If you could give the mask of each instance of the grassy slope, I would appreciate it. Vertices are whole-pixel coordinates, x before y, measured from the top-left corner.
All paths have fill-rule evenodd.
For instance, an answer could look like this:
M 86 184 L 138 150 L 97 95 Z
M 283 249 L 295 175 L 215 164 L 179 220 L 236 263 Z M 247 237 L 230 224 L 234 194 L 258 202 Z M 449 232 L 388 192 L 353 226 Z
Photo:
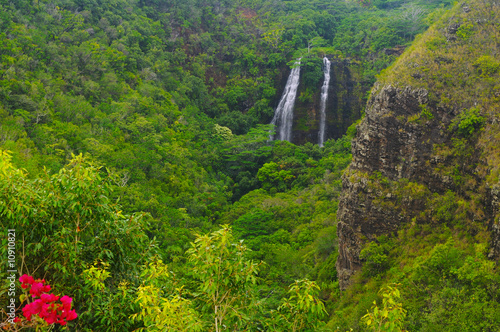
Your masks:
M 404 180 L 390 181 L 379 174 L 358 174 L 368 178 L 373 191 L 382 193 L 381 198 L 389 192 L 402 199 L 423 199 L 425 208 L 414 215 L 413 221 L 391 237 L 382 237 L 365 249 L 365 264 L 354 285 L 330 307 L 332 312 L 329 328 L 364 330 L 359 319 L 371 306 L 381 285 L 392 282 L 399 282 L 403 295 L 403 305 L 408 311 L 405 327 L 410 331 L 497 331 L 500 322 L 499 305 L 499 277 L 494 262 L 487 259 L 491 241 L 488 223 L 493 219 L 498 223 L 498 211 L 490 210 L 488 192 L 498 187 L 500 160 L 500 130 L 498 121 L 500 96 L 499 74 L 500 58 L 497 46 L 500 42 L 500 7 L 488 1 L 477 0 L 457 4 L 423 35 L 419 37 L 394 65 L 384 71 L 372 91 L 374 95 L 386 85 L 401 87 L 424 88 L 429 91 L 428 113 L 447 111 L 451 116 L 440 123 L 440 129 L 450 138 L 448 143 L 434 147 L 434 156 L 446 161 L 432 171 L 443 177 L 450 177 L 452 189 L 442 194 L 434 193 L 424 185 Z M 427 120 L 424 112 L 418 117 L 398 120 L 416 122 L 424 131 Z M 381 199 L 377 204 L 386 209 L 399 209 L 398 205 L 385 205 Z M 413 211 L 402 211 L 409 214 Z
M 498 72 L 500 61 L 498 46 L 500 39 L 500 9 L 491 2 L 483 0 L 468 3 L 460 3 L 451 10 L 423 36 L 418 39 L 413 45 L 394 65 L 387 69 L 380 75 L 378 87 L 388 84 L 426 88 L 430 91 L 431 102 L 436 102 L 437 106 L 459 112 L 471 107 L 480 108 L 482 116 L 487 117 L 487 125 L 479 141 L 480 145 L 485 151 L 488 166 L 482 169 L 483 175 L 487 174 L 488 182 L 492 184 L 499 181 L 500 151 L 496 148 L 500 139 L 500 132 L 497 121 L 499 115 L 500 89 Z M 457 32 L 452 34 L 453 26 L 459 25 Z

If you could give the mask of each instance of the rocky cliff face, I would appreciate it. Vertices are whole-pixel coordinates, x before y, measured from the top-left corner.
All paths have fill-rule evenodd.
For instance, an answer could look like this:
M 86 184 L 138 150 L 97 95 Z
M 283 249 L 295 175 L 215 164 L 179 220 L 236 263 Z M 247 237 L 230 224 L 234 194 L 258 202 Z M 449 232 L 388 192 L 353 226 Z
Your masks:
M 423 127 L 406 119 L 421 113 L 421 105 L 428 104 L 428 91 L 424 89 L 413 89 L 409 88 L 399 89 L 389 85 L 381 88 L 379 92 L 373 94 L 367 105 L 365 118 L 358 127 L 358 133 L 353 145 L 353 158 L 350 169 L 343 179 L 343 194 L 338 213 L 339 256 L 337 264 L 337 271 L 342 289 L 346 287 L 352 274 L 362 266 L 359 256 L 364 242 L 362 239 L 373 240 L 379 235 L 393 232 L 408 219 L 401 211 L 401 207 L 393 209 L 382 208 L 373 202 L 383 196 L 383 200 L 391 201 L 396 197 L 393 192 L 384 193 L 371 187 L 373 179 L 369 179 L 367 175 L 377 172 L 393 182 L 405 178 L 424 183 L 434 190 L 443 191 L 445 187 L 442 181 L 434 176 L 427 164 L 431 158 L 434 144 L 438 144 L 447 140 L 440 127 L 440 120 L 427 121 Z M 420 207 L 423 202 L 409 201 L 405 205 L 414 208 Z M 447 117 L 447 113 L 443 110 L 437 114 L 442 119 Z
M 498 7 L 479 1 L 472 1 L 466 10 L 459 4 L 405 54 L 377 83 L 367 104 L 365 117 L 358 127 L 357 136 L 353 143 L 353 161 L 343 180 L 343 192 L 337 216 L 338 223 L 339 255 L 336 266 L 341 289 L 347 288 L 354 274 L 363 266 L 360 253 L 365 244 L 383 234 L 391 234 L 407 223 L 443 223 L 466 230 L 473 235 L 486 230 L 490 235 L 490 258 L 497 259 L 500 255 L 500 189 L 498 172 L 500 156 L 499 98 L 494 95 L 498 88 L 493 82 L 499 78 L 500 59 L 497 52 L 483 47 L 496 38 L 496 19 L 500 11 Z M 484 60 L 498 68 L 485 75 L 479 68 Z M 450 40 L 450 26 L 454 27 L 458 37 Z M 466 22 L 481 22 L 473 26 Z

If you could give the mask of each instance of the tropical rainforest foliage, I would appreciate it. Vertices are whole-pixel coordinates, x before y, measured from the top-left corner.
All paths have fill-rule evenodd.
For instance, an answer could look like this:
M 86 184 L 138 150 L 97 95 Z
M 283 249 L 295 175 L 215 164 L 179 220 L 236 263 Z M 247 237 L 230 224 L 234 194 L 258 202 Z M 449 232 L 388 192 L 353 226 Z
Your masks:
M 19 273 L 45 279 L 63 294 L 70 295 L 79 318 L 68 323 L 68 330 L 95 331 L 306 331 L 367 330 L 393 316 L 393 323 L 409 330 L 494 331 L 499 324 L 500 281 L 494 263 L 486 258 L 487 235 L 482 231 L 474 238 L 443 224 L 438 231 L 424 225 L 411 225 L 399 234 L 378 239 L 362 251 L 366 263 L 358 283 L 344 295 L 339 292 L 335 266 L 337 256 L 336 213 L 342 185 L 341 176 L 351 161 L 351 140 L 356 133 L 355 124 L 322 147 L 309 143 L 300 146 L 284 141 L 269 141 L 270 122 L 291 64 L 302 56 L 306 85 L 317 86 L 323 78 L 322 55 L 350 61 L 360 67 L 362 84 L 372 86 L 381 70 L 389 66 L 413 39 L 441 17 L 452 1 L 248 0 L 0 0 L 0 221 L 3 229 L 16 229 L 16 261 Z M 485 121 L 472 107 L 453 127 L 459 140 L 467 141 Z M 498 73 L 499 62 L 486 55 L 473 64 L 482 78 Z M 0 300 L 8 303 L 6 273 L 1 270 Z M 458 38 L 472 38 L 474 23 L 463 25 Z M 382 290 L 384 301 L 373 304 L 382 285 L 396 283 Z M 2 235 L 1 256 L 7 257 L 7 239 Z M 443 41 L 429 41 L 429 50 Z M 441 211 L 451 222 L 450 209 Z M 443 204 L 457 204 L 451 196 Z M 383 318 L 374 309 L 389 312 Z

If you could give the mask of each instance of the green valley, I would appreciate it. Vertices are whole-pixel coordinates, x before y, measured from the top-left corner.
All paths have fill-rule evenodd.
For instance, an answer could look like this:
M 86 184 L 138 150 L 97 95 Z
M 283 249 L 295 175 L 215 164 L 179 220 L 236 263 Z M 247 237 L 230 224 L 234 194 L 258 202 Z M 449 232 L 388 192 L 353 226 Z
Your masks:
M 500 5 L 491 1 L 407 0 L 0 0 L 0 223 L 2 227 L 0 285 L 0 328 L 12 331 L 499 331 L 500 321 L 500 132 L 499 123 L 500 83 Z M 280 132 L 286 122 L 291 130 L 286 139 Z M 79 317 L 68 316 L 69 306 Z

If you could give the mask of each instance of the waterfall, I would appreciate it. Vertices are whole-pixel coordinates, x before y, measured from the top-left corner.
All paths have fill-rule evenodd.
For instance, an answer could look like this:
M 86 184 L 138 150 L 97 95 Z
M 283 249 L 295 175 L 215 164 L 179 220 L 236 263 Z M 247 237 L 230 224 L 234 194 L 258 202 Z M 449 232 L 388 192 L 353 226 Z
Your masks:
M 288 78 L 284 91 L 273 118 L 271 124 L 277 126 L 276 134 L 274 138 L 277 140 L 285 140 L 291 142 L 292 136 L 293 112 L 299 80 L 300 72 L 300 58 L 295 64 L 296 66 L 292 70 Z
M 321 89 L 320 112 L 320 117 L 319 134 L 318 143 L 320 147 L 322 147 L 325 139 L 326 123 L 326 107 L 328 96 L 328 91 L 330 79 L 330 71 L 331 63 L 326 56 L 323 60 L 324 68 L 324 81 L 323 85 Z

